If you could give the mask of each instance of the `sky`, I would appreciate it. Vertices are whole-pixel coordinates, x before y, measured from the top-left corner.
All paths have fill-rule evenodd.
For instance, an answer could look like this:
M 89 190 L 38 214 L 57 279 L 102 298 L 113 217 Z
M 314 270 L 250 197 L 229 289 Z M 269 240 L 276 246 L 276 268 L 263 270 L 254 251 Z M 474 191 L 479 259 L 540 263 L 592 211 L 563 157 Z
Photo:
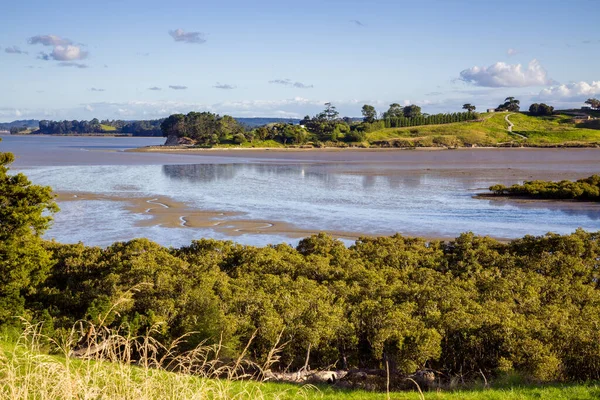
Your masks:
M 600 96 L 600 0 L 591 0 L 417 1 L 389 0 L 353 1 L 187 0 L 159 1 L 150 0 L 54 1 L 5 0 L 0 27 L 0 122 L 22 119 L 151 119 L 192 111 L 208 111 L 240 117 L 300 117 L 320 113 L 325 102 L 332 102 L 343 116 L 359 116 L 362 104 L 371 104 L 381 113 L 392 103 L 417 104 L 427 113 L 460 111 L 464 103 L 474 104 L 479 111 L 499 105 L 508 95 L 518 98 L 525 109 L 533 102 L 545 102 L 558 108 L 580 107 L 587 98 Z

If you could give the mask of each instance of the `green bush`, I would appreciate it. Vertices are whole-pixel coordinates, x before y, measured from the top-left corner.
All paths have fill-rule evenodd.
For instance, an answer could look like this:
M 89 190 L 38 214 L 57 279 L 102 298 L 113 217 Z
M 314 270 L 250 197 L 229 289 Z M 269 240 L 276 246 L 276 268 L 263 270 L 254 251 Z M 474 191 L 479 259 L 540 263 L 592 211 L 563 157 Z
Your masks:
M 600 175 L 594 175 L 588 178 L 578 180 L 574 182 L 565 180 L 557 182 L 537 180 L 531 181 L 526 181 L 521 185 L 516 184 L 509 187 L 501 185 L 493 185 L 488 189 L 498 195 L 521 196 L 543 199 L 572 199 L 577 200 L 600 201 Z

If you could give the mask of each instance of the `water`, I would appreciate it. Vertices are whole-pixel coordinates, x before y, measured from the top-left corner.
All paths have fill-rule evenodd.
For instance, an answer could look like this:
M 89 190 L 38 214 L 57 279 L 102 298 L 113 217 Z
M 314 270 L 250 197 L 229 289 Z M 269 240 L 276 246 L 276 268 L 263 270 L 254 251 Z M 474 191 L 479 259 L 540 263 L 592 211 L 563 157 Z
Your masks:
M 600 206 L 594 204 L 520 203 L 473 199 L 473 195 L 496 183 L 509 184 L 532 178 L 573 179 L 600 171 L 600 152 L 596 150 L 541 150 L 524 153 L 518 150 L 418 152 L 353 153 L 276 153 L 218 152 L 203 156 L 123 152 L 124 149 L 163 142 L 160 138 L 143 138 L 3 137 L 0 150 L 14 152 L 18 158 L 12 170 L 24 171 L 34 183 L 52 186 L 58 192 L 89 192 L 121 198 L 164 196 L 202 210 L 230 211 L 241 214 L 230 219 L 259 220 L 284 222 L 304 231 L 331 231 L 379 235 L 396 233 L 429 237 L 452 238 L 465 231 L 502 238 L 514 238 L 528 234 L 539 235 L 547 232 L 568 233 L 579 227 L 592 231 L 600 229 Z M 207 228 L 135 226 L 148 215 L 127 212 L 123 202 L 101 200 L 62 202 L 54 224 L 46 236 L 62 242 L 82 241 L 91 245 L 106 245 L 118 240 L 145 237 L 165 245 L 179 246 L 201 237 L 211 237 L 258 245 L 282 242 L 298 242 L 284 234 L 247 234 L 233 236 Z

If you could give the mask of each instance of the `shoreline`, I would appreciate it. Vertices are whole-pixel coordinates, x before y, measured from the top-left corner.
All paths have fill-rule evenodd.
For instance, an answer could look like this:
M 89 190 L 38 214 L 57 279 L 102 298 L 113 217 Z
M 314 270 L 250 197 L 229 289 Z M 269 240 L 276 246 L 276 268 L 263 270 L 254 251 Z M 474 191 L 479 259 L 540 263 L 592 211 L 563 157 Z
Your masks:
M 573 204 L 584 205 L 589 204 L 600 205 L 600 202 L 591 200 L 565 199 L 539 198 L 532 197 L 521 195 L 509 195 L 489 193 L 479 193 L 471 197 L 477 199 L 498 200 L 518 202 L 525 203 L 540 203 L 563 204 Z
M 142 139 L 149 138 L 155 138 L 160 136 L 135 136 L 130 134 L 124 133 L 107 133 L 105 134 L 101 133 L 93 134 L 95 133 L 79 134 L 35 134 L 31 133 L 25 134 L 10 134 L 7 130 L 7 133 L 3 133 L 0 130 L 0 136 L 29 137 L 95 137 L 120 138 L 118 137 L 131 138 L 138 138 Z
M 557 150 L 562 149 L 575 150 L 579 149 L 584 150 L 600 149 L 599 145 L 595 143 L 587 144 L 577 144 L 570 146 L 567 144 L 545 145 L 513 146 L 485 146 L 463 147 L 446 147 L 442 146 L 436 147 L 323 147 L 319 148 L 315 147 L 306 148 L 300 147 L 216 147 L 204 148 L 180 146 L 148 146 L 124 150 L 125 152 L 144 153 L 187 154 L 198 154 L 216 152 L 246 152 L 250 153 L 257 152 L 283 152 L 290 153 L 313 152 L 317 153 L 330 152 L 389 152 L 412 151 L 422 152 L 455 151 L 467 150 L 471 151 L 502 150 Z

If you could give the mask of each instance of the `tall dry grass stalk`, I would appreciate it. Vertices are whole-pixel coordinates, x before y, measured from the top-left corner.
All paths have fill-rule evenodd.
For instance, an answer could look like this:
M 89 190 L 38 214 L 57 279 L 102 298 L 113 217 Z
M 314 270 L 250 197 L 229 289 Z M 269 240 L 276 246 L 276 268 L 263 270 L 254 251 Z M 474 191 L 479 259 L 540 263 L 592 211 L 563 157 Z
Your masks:
M 5 399 L 126 399 L 139 400 L 162 399 L 256 399 L 307 398 L 307 389 L 282 390 L 273 394 L 272 386 L 268 391 L 265 384 L 248 378 L 259 378 L 262 374 L 261 368 L 241 356 L 232 363 L 225 363 L 219 360 L 221 345 L 207 346 L 202 344 L 189 351 L 181 352 L 177 350 L 184 341 L 185 336 L 168 345 L 161 344 L 149 334 L 139 337 L 122 335 L 115 331 L 81 323 L 60 341 L 41 334 L 41 325 L 26 324 L 23 332 L 14 346 L 0 347 L 0 398 Z

